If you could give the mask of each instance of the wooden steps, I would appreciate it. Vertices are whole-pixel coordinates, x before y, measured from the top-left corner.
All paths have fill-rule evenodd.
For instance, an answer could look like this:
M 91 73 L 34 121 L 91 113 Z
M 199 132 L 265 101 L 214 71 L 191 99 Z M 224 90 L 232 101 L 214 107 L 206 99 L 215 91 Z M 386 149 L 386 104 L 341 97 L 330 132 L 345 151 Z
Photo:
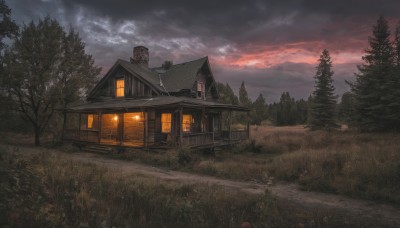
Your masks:
M 102 145 L 98 145 L 92 144 L 94 145 L 87 145 L 82 149 L 87 152 L 92 152 L 105 154 L 109 154 L 113 152 L 113 148 L 108 146 Z

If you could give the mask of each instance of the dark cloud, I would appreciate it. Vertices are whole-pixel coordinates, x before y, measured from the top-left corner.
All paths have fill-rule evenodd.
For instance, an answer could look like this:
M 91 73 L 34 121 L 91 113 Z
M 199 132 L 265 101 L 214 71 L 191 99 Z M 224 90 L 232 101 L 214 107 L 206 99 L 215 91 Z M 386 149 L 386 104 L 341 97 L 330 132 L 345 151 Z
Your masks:
M 86 44 L 86 51 L 94 56 L 97 64 L 103 67 L 105 72 L 118 58 L 128 59 L 132 54 L 132 46 L 141 45 L 147 46 L 150 51 L 150 65 L 157 66 L 166 60 L 172 60 L 177 63 L 209 55 L 215 76 L 219 81 L 228 82 L 235 88 L 239 88 L 241 81 L 245 81 L 251 95 L 254 99 L 260 92 L 267 96 L 268 101 L 279 99 L 280 94 L 285 91 L 290 91 L 293 96 L 306 98 L 313 89 L 313 77 L 318 56 L 324 48 L 330 49 L 334 62 L 336 92 L 340 94 L 347 89 L 343 79 L 351 79 L 356 69 L 356 64 L 360 62 L 363 51 L 368 45 L 367 41 L 374 23 L 379 15 L 383 15 L 393 24 L 399 20 L 400 1 L 396 0 L 377 1 L 373 0 L 288 0 L 274 1 L 250 0 L 246 1 L 232 0 L 212 0 L 194 1 L 178 0 L 172 1 L 156 0 L 152 1 L 104 0 L 5 0 L 12 10 L 13 16 L 18 23 L 28 22 L 48 15 L 56 19 L 66 28 L 72 27 L 79 31 L 81 37 Z

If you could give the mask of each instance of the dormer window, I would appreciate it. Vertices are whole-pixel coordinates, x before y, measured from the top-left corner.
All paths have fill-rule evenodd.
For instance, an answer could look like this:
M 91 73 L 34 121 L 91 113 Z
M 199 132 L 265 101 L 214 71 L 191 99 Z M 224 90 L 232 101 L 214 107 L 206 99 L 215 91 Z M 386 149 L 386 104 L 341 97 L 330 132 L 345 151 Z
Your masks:
M 116 97 L 124 97 L 124 80 L 123 78 L 121 79 L 117 79 L 116 82 L 116 90 L 115 88 L 116 93 L 116 95 L 115 93 Z
M 197 82 L 197 98 L 200 99 L 204 99 L 205 97 L 205 87 L 203 82 Z

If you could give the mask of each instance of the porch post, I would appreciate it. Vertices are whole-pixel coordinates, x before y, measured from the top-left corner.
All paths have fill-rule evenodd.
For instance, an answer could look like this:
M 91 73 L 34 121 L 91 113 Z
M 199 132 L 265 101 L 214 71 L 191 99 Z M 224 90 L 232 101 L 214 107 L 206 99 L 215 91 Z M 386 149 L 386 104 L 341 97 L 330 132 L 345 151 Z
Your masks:
M 148 113 L 147 111 L 143 111 L 144 119 L 144 147 L 147 148 L 148 146 Z
M 207 126 L 206 125 L 207 123 L 205 115 L 205 107 L 203 107 L 201 113 L 201 132 L 203 133 L 207 132 L 206 130 Z
M 249 139 L 250 133 L 250 112 L 247 112 L 247 139 Z
M 118 122 L 119 120 L 118 127 L 117 126 L 118 133 L 119 145 L 122 145 L 124 141 L 124 113 L 121 113 L 117 115 L 119 116 Z
M 229 110 L 229 121 L 228 130 L 229 144 L 231 144 L 231 131 L 232 117 L 232 110 Z
M 180 107 L 179 112 L 179 122 L 178 120 L 179 124 L 178 126 L 179 128 L 179 146 L 182 147 L 183 141 L 183 131 L 182 127 L 183 119 L 183 107 Z
M 101 110 L 98 114 L 98 129 L 99 127 L 98 131 L 99 129 L 98 134 L 98 141 L 99 145 L 101 142 L 102 126 L 102 114 Z
M 79 119 L 78 134 L 78 140 L 81 140 L 81 136 L 80 138 L 81 134 L 81 115 L 83 114 L 79 113 Z
M 67 123 L 67 120 L 66 115 L 67 115 L 65 109 L 63 112 L 63 123 L 62 130 L 61 139 L 64 140 L 65 136 L 66 127 Z

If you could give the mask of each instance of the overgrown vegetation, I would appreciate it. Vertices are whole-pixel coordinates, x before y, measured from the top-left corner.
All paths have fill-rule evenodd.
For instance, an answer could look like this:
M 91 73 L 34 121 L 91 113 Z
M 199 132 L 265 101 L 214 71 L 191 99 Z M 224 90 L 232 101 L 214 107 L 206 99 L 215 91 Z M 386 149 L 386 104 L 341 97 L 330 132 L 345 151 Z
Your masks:
M 89 163 L 83 163 L 66 159 L 54 151 L 41 148 L 15 147 L 0 144 L 0 226 L 5 227 L 238 227 L 245 222 L 251 223 L 251 227 L 327 227 L 333 225 L 341 227 L 380 224 L 373 220 L 366 221 L 356 218 L 351 218 L 339 211 L 322 208 L 304 210 L 304 206 L 281 199 L 276 199 L 267 192 L 257 195 L 242 193 L 235 190 L 204 184 L 179 183 L 142 176 L 130 175 L 116 170 L 112 170 Z
M 400 205 L 400 183 L 397 181 L 400 177 L 400 147 L 397 143 L 400 139 L 400 135 L 390 134 L 357 133 L 348 131 L 328 132 L 321 131 L 309 132 L 303 126 L 291 127 L 252 127 L 251 132 L 252 139 L 248 142 L 236 146 L 230 149 L 217 150 L 214 156 L 205 155 L 200 151 L 190 151 L 186 149 L 182 152 L 173 150 L 165 152 L 129 152 L 111 156 L 179 170 L 226 178 L 266 183 L 273 178 L 277 180 L 297 182 L 306 190 L 327 192 L 392 203 Z
M 9 152 L 4 147 L 0 147 L 0 177 L 1 190 L 0 199 L 0 225 L 15 227 L 126 227 L 237 227 L 246 220 L 255 226 L 285 226 L 293 222 L 292 217 L 282 218 L 275 200 L 267 193 L 260 195 L 249 195 L 230 190 L 230 192 L 215 186 L 171 183 L 145 177 L 120 175 L 116 172 L 90 164 L 77 163 L 58 158 L 49 152 L 43 152 L 36 154 L 29 158 Z

